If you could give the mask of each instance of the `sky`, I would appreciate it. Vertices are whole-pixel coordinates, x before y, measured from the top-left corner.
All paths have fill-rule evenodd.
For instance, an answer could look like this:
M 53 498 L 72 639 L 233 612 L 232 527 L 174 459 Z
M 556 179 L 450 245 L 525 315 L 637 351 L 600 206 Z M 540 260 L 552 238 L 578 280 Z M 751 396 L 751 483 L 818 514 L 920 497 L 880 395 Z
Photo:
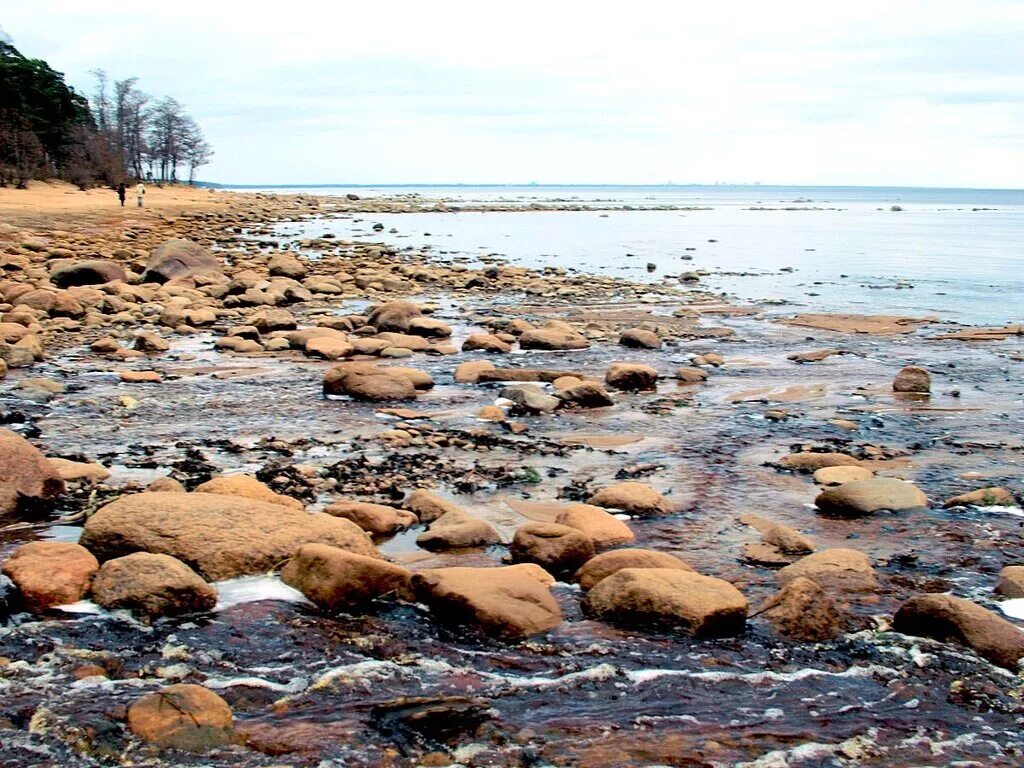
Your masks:
M 961 0 L 824 2 L 719 0 L 713 3 L 549 0 L 506 3 L 389 0 L 381 3 L 177 0 L 171 3 L 98 0 L 0 0 L 0 25 L 24 54 L 46 60 L 82 92 L 92 91 L 91 69 L 103 68 L 113 78 L 137 76 L 144 92 L 175 96 L 200 123 L 216 153 L 199 178 L 227 184 L 401 183 L 736 183 L 1024 188 L 1024 0 Z

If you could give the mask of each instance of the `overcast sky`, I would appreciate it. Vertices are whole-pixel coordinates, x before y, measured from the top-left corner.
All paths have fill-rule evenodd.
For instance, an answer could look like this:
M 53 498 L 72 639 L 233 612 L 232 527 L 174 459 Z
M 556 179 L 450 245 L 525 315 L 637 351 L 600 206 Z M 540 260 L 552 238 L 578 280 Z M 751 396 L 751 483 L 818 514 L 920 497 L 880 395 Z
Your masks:
M 114 78 L 138 75 L 143 91 L 177 97 L 201 124 L 217 153 L 199 177 L 225 183 L 434 183 L 455 182 L 624 183 L 705 182 L 1008 187 L 1024 187 L 1024 3 L 1020 0 L 857 0 L 853 2 L 617 2 L 549 0 L 506 3 L 390 0 L 376 3 L 153 0 L 0 0 L 0 24 L 24 54 L 45 59 L 80 90 L 91 90 L 89 70 L 102 67 Z

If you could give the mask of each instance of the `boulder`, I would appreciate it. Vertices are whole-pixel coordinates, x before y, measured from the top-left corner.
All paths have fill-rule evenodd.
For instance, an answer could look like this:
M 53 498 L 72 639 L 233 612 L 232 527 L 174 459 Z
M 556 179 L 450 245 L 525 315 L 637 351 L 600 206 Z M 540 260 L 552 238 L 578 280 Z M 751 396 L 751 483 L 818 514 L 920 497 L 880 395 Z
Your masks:
M 599 383 L 594 381 L 585 381 L 563 388 L 557 388 L 556 396 L 564 404 L 584 408 L 599 408 L 614 405 L 614 401 L 603 386 Z
M 422 315 L 421 309 L 416 305 L 406 301 L 393 301 L 378 306 L 373 309 L 368 317 L 367 324 L 374 327 L 378 331 L 408 332 L 412 319 Z
M 816 548 L 813 541 L 790 526 L 779 523 L 771 523 L 761 533 L 762 541 L 778 549 L 785 554 L 801 554 L 813 552 Z
M 415 514 L 389 506 L 353 500 L 342 499 L 334 502 L 324 508 L 325 514 L 350 520 L 364 530 L 377 537 L 390 536 L 419 522 Z
M 216 603 L 217 593 L 215 589 L 181 561 L 168 555 L 137 552 L 132 554 L 106 561 L 100 568 L 92 583 L 92 597 L 97 604 L 108 609 L 126 609 L 151 617 L 163 615 L 178 615 L 211 610 Z
M 144 353 L 157 353 L 167 351 L 171 348 L 171 343 L 154 332 L 144 331 L 137 334 L 133 344 L 133 348 Z
M 850 482 L 822 491 L 815 500 L 815 505 L 824 513 L 848 517 L 863 516 L 879 510 L 898 511 L 925 507 L 929 504 L 924 493 L 914 485 L 896 478 L 872 478 L 872 479 Z
M 500 391 L 500 397 L 511 401 L 516 411 L 529 414 L 551 413 L 558 408 L 562 401 L 558 398 L 548 394 L 536 384 L 518 384 L 505 387 Z
M 893 381 L 893 392 L 904 393 L 929 394 L 931 385 L 929 372 L 925 368 L 918 366 L 911 365 L 903 368 L 896 376 Z
M 19 546 L 3 564 L 1 571 L 16 585 L 27 608 L 34 612 L 41 612 L 53 606 L 73 603 L 81 600 L 88 591 L 91 582 L 99 567 L 97 559 L 84 547 L 74 543 L 36 541 Z
M 859 466 L 859 461 L 855 458 L 846 454 L 831 452 L 801 452 L 788 455 L 779 460 L 778 465 L 786 469 L 794 471 L 812 473 L 824 467 L 843 466 Z
M 167 476 L 156 478 L 145 490 L 149 492 L 180 493 L 186 493 L 184 485 L 177 480 Z
M 431 523 L 446 514 L 453 511 L 463 512 L 457 504 L 427 489 L 418 489 L 413 491 L 403 503 L 403 507 L 416 515 L 421 523 Z
M 103 561 L 140 551 L 167 554 L 177 557 L 209 581 L 217 581 L 244 575 L 266 573 L 294 554 L 301 544 L 313 542 L 328 544 L 371 557 L 378 555 L 366 533 L 350 521 L 241 497 L 209 493 L 146 493 L 123 496 L 101 508 L 87 520 L 80 542 Z
M 625 391 L 651 391 L 656 389 L 657 385 L 658 373 L 654 368 L 644 365 L 628 363 L 613 363 L 606 371 L 605 381 L 610 387 Z
M 944 508 L 971 506 L 985 507 L 990 506 L 999 506 L 1016 507 L 1020 506 L 1014 495 L 1006 489 L 1001 487 L 988 487 L 955 496 L 948 499 L 943 503 Z
M 369 363 L 343 363 L 327 371 L 323 380 L 323 392 L 327 395 L 348 395 L 354 399 L 374 402 L 416 399 L 417 391 L 410 378 Z
M 598 507 L 586 504 L 573 504 L 557 515 L 555 523 L 577 529 L 590 539 L 597 550 L 621 544 L 630 543 L 635 540 L 635 535 L 626 523 Z
M 514 638 L 536 634 L 559 626 L 563 616 L 549 589 L 555 580 L 536 564 L 519 564 L 510 566 L 478 568 L 458 567 L 423 570 L 413 575 L 412 583 L 417 599 L 426 604 L 444 621 L 476 626 L 492 636 Z
M 692 366 L 683 366 L 676 369 L 676 379 L 682 383 L 691 384 L 704 382 L 708 377 L 708 373 L 704 369 Z
M 651 331 L 639 328 L 631 328 L 623 331 L 620 335 L 618 343 L 622 346 L 630 348 L 653 349 L 657 349 L 661 348 L 661 341 L 657 334 Z
M 128 707 L 127 718 L 129 728 L 133 734 L 144 741 L 165 749 L 199 752 L 231 744 L 234 740 L 232 711 L 226 702 L 217 694 L 202 686 L 191 684 L 175 684 L 143 696 Z
M 22 507 L 51 502 L 64 493 L 65 486 L 56 467 L 37 449 L 22 436 L 8 429 L 0 429 L 0 514 L 10 514 Z
M 805 577 L 798 577 L 789 582 L 767 600 L 760 609 L 759 615 L 769 621 L 779 633 L 800 641 L 814 642 L 832 639 L 843 632 L 846 626 L 846 619 L 831 596 L 817 583 Z
M 622 482 L 599 490 L 589 499 L 587 503 L 595 506 L 620 510 L 634 516 L 652 516 L 670 514 L 672 510 L 666 499 L 658 492 L 647 484 L 636 482 Z
M 854 465 L 839 465 L 823 467 L 814 471 L 813 478 L 816 483 L 827 486 L 835 486 L 847 483 L 870 479 L 874 477 L 874 472 L 867 468 Z
M 575 573 L 574 578 L 584 590 L 589 590 L 606 577 L 626 568 L 642 569 L 646 568 L 673 569 L 688 571 L 693 570 L 687 563 L 668 553 L 645 549 L 618 549 L 599 554 L 589 560 Z
M 206 493 L 247 498 L 300 510 L 305 508 L 299 500 L 286 496 L 278 494 L 253 476 L 245 474 L 234 474 L 217 476 L 197 486 L 194 491 L 198 493 Z
M 1013 599 L 1024 598 L 1024 565 L 1006 566 L 1000 572 L 999 579 L 995 588 L 996 592 L 1008 598 Z
M 62 260 L 51 269 L 50 279 L 52 283 L 61 288 L 67 288 L 75 286 L 97 285 L 117 281 L 127 281 L 127 274 L 124 268 L 116 262 L 99 259 L 80 260 Z
M 496 370 L 494 364 L 488 361 L 475 360 L 460 364 L 454 371 L 453 378 L 456 383 L 477 383 L 480 373 L 484 371 L 491 371 Z
M 305 344 L 304 349 L 307 356 L 316 357 L 328 360 L 335 360 L 353 355 L 355 347 L 346 339 L 333 336 L 320 335 L 309 339 Z
M 556 328 L 545 328 L 527 330 L 520 335 L 519 340 L 521 349 L 558 350 L 579 350 L 589 348 L 590 345 L 586 338 L 574 332 Z
M 414 335 L 430 338 L 447 338 L 451 336 L 452 330 L 450 326 L 439 319 L 423 316 L 414 316 L 409 320 L 407 333 Z
M 463 510 L 453 510 L 436 519 L 427 530 L 419 535 L 416 540 L 417 544 L 424 549 L 435 550 L 473 548 L 500 543 L 500 535 L 488 522 L 473 517 Z
M 810 579 L 826 589 L 833 591 L 854 593 L 875 591 L 877 587 L 876 575 L 869 559 L 864 553 L 855 550 L 840 548 L 829 548 L 810 554 L 783 568 L 777 574 L 777 579 L 780 585 L 784 586 L 799 577 Z
M 335 547 L 315 543 L 301 546 L 280 572 L 282 580 L 302 593 L 315 604 L 331 612 L 335 612 L 347 606 L 364 603 L 387 596 L 395 596 L 401 599 L 411 599 L 411 572 L 405 568 L 380 559 L 352 553 Z
M 248 317 L 248 324 L 256 328 L 260 334 L 266 334 L 275 331 L 284 331 L 296 329 L 297 322 L 293 314 L 285 309 L 274 308 L 261 310 Z
M 269 275 L 291 278 L 297 280 L 302 279 L 307 273 L 307 268 L 295 255 L 288 253 L 273 255 L 268 263 L 268 271 Z
M 416 369 L 402 366 L 389 366 L 383 369 L 389 373 L 402 376 L 410 380 L 416 390 L 421 391 L 432 389 L 434 386 L 434 381 L 432 377 L 429 373 Z
M 506 353 L 511 352 L 512 346 L 495 335 L 484 333 L 476 333 L 467 337 L 463 344 L 462 349 L 463 352 L 475 351 L 480 351 L 496 353 Z
M 183 239 L 172 239 L 162 244 L 154 250 L 142 275 L 141 282 L 164 283 L 171 280 L 189 277 L 200 274 L 219 274 L 222 270 L 220 260 L 207 249 L 197 243 Z
M 111 472 L 99 464 L 86 462 L 77 462 L 59 458 L 51 458 L 50 462 L 56 469 L 63 481 L 68 482 L 76 482 L 83 481 L 94 483 L 110 478 Z
M 513 562 L 531 562 L 539 565 L 551 573 L 560 574 L 577 570 L 581 565 L 594 556 L 594 544 L 588 536 L 577 529 L 556 523 L 538 522 L 530 522 L 520 527 L 516 532 L 510 547 L 510 554 Z
M 969 600 L 944 594 L 927 594 L 909 598 L 894 615 L 893 630 L 904 634 L 931 638 L 944 642 L 954 642 L 972 649 L 981 656 L 994 664 L 1016 671 L 1019 663 L 1024 656 L 1024 631 L 997 614 L 984 608 Z
M 601 580 L 585 596 L 584 609 L 590 615 L 606 620 L 648 626 L 669 627 L 697 637 L 715 637 L 739 634 L 744 630 L 749 603 L 739 590 L 727 581 L 676 568 L 625 568 Z

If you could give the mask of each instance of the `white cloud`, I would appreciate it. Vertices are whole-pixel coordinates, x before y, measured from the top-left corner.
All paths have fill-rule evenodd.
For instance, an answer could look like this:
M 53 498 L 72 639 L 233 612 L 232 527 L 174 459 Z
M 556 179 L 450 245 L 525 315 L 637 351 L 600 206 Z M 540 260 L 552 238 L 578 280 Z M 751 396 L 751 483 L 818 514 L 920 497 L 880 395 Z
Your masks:
M 462 2 L 317 3 L 200 2 L 181 0 L 169 5 L 36 0 L 5 10 L 4 25 L 23 52 L 46 59 L 79 87 L 89 87 L 88 70 L 101 66 L 114 76 L 139 75 L 143 89 L 180 98 L 204 126 L 218 154 L 203 176 L 232 182 L 569 182 L 756 181 L 781 183 L 1017 186 L 1024 170 L 1024 99 L 1019 85 L 1024 63 L 1024 3 L 995 0 L 907 2 L 723 2 L 710 6 L 686 3 L 520 2 L 502 5 Z

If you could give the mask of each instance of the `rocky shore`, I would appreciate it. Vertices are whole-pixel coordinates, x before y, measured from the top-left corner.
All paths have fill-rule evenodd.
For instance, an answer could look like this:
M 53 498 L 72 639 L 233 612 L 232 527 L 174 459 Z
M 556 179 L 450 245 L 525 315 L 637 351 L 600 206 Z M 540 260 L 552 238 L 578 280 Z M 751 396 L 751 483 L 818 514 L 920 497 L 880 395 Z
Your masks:
M 648 285 L 550 268 L 540 271 L 317 235 L 322 219 L 459 210 L 458 204 L 413 198 L 369 199 L 155 189 L 143 211 L 113 211 L 54 188 L 0 197 L 0 416 L 0 763 L 87 765 L 619 766 L 1018 765 L 1024 758 L 1024 514 L 1020 508 L 1022 328 L 963 328 L 932 318 L 805 313 L 779 317 L 701 289 L 699 270 L 687 268 Z M 298 224 L 309 235 L 280 236 L 282 223 Z

